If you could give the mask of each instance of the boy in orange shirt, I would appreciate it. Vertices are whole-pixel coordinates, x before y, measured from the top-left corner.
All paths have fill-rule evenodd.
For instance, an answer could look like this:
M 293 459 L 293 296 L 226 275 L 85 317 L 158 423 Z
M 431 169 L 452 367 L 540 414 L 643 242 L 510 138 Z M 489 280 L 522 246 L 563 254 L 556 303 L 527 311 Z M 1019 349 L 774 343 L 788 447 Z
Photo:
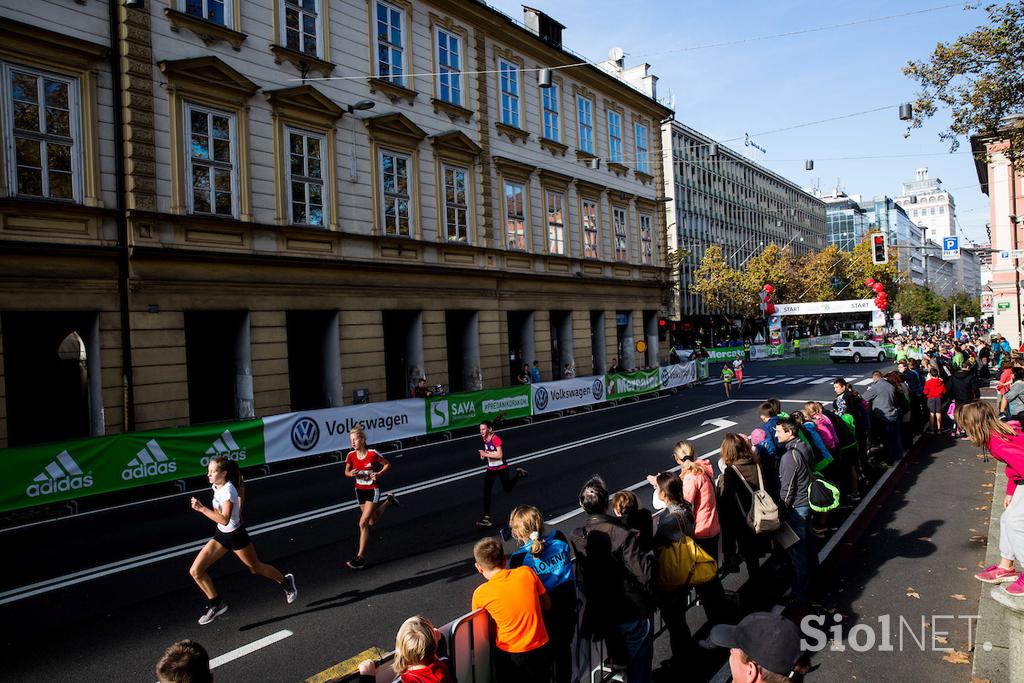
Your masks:
M 495 537 L 481 539 L 474 547 L 475 569 L 488 580 L 475 590 L 472 599 L 472 610 L 483 608 L 495 622 L 497 629 L 494 671 L 498 682 L 549 681 L 551 674 L 547 649 L 548 637 L 541 612 L 550 609 L 551 601 L 537 575 L 528 567 L 505 569 L 505 554 L 501 544 Z

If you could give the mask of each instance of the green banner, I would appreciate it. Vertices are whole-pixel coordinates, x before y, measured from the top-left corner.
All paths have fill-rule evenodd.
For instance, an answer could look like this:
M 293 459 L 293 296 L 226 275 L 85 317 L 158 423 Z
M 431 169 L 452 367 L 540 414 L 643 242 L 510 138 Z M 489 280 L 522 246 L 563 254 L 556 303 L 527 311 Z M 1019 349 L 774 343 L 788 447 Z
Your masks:
M 532 414 L 530 385 L 520 386 L 452 394 L 426 398 L 427 424 L 427 434 L 475 426 L 484 420 L 508 420 L 528 417 Z
M 244 422 L 158 430 L 0 450 L 0 466 L 4 475 L 0 484 L 0 511 L 13 510 L 184 478 L 205 476 L 210 458 L 223 455 L 235 460 L 243 467 L 264 464 L 265 456 L 262 419 Z
M 607 401 L 625 397 L 648 393 L 660 390 L 661 386 L 661 373 L 656 369 L 622 373 L 613 373 L 605 375 L 606 395 Z

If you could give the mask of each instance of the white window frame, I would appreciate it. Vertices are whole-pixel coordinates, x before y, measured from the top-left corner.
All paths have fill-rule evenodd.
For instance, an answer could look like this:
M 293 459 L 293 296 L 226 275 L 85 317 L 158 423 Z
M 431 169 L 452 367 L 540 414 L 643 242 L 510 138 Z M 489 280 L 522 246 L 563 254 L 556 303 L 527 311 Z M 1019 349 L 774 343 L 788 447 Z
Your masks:
M 405 9 L 380 0 L 374 0 L 372 22 L 374 38 L 374 47 L 373 60 L 376 77 L 402 87 L 406 87 L 408 72 L 406 65 L 407 61 L 407 46 L 408 40 Z M 390 42 L 390 31 L 387 41 L 382 42 L 378 31 L 379 17 L 379 11 L 381 7 L 387 8 L 388 12 L 387 26 L 393 27 L 392 21 L 393 13 L 398 13 L 398 23 L 397 27 L 400 32 L 401 43 L 395 44 Z M 388 63 L 389 71 L 387 75 L 381 73 L 380 48 L 384 44 L 388 49 Z M 394 71 L 396 65 L 392 60 L 396 51 L 400 54 L 399 73 L 395 76 Z
M 221 0 L 223 7 L 224 23 L 218 23 L 208 18 L 210 0 L 199 0 L 202 6 L 203 16 L 199 16 L 192 14 L 187 11 L 188 0 L 178 0 L 178 10 L 186 15 L 206 21 L 212 24 L 228 28 L 235 29 L 233 25 L 233 8 L 232 4 L 235 0 Z
M 463 106 L 465 81 L 463 71 L 463 42 L 460 34 L 435 26 L 436 51 L 438 75 L 438 99 L 459 106 Z M 445 64 L 442 59 L 442 50 L 451 55 L 450 45 L 453 40 L 456 47 L 456 65 Z M 449 98 L 444 97 L 442 87 L 442 79 L 446 75 L 449 80 L 448 86 Z M 457 87 L 452 89 L 452 79 L 456 81 Z M 453 91 L 457 93 L 457 97 L 450 97 Z
M 621 164 L 623 163 L 622 148 L 622 114 L 616 110 L 609 109 L 607 112 L 607 121 L 609 152 L 608 162 Z M 614 119 L 615 125 L 612 124 Z M 613 134 L 617 131 L 617 135 Z
M 554 255 L 565 255 L 565 212 L 566 208 L 565 193 L 548 189 L 545 193 L 545 211 L 547 218 L 548 252 Z M 558 204 L 557 211 L 553 211 L 553 200 Z M 556 214 L 561 216 L 560 222 L 553 219 Z
M 413 200 L 413 157 L 409 154 L 388 149 L 382 149 L 378 151 L 379 174 L 378 185 L 380 193 L 381 233 L 386 236 L 412 238 L 415 234 L 415 208 Z M 386 192 L 384 181 L 384 159 L 385 155 L 404 161 L 406 169 L 406 192 L 405 197 L 408 208 L 408 234 L 403 234 L 398 224 L 397 203 L 404 196 L 397 192 Z M 387 221 L 387 209 L 391 202 L 395 202 L 396 224 L 396 232 L 388 232 Z
M 627 209 L 620 207 L 612 207 L 613 237 L 613 245 L 614 259 L 619 262 L 628 262 L 629 253 L 628 236 L 628 220 Z
M 653 220 L 650 214 L 641 213 L 638 216 L 640 239 L 640 244 L 641 262 L 645 265 L 653 265 Z
M 577 115 L 578 137 L 579 151 L 589 154 L 595 154 L 594 139 L 594 129 L 593 120 L 594 102 L 590 99 L 581 95 L 577 95 Z
M 600 211 L 599 202 L 585 198 L 581 200 L 581 222 L 583 229 L 583 256 L 586 258 L 598 259 L 601 255 L 600 242 L 600 230 L 599 221 Z M 590 218 L 593 219 L 591 223 L 593 229 L 589 231 L 594 236 L 593 245 L 588 244 L 588 209 L 593 209 Z
M 279 38 L 281 46 L 303 54 L 308 54 L 302 48 L 304 34 L 302 30 L 302 16 L 310 12 L 301 6 L 301 0 L 278 0 L 280 33 Z M 315 0 L 315 19 L 316 41 L 316 51 L 313 56 L 324 60 L 324 36 L 323 13 L 323 0 Z M 289 48 L 287 40 L 288 29 L 286 17 L 289 6 L 298 11 L 300 16 L 299 27 L 300 44 L 298 49 Z
M 442 175 L 444 199 L 443 204 L 443 222 L 445 226 L 445 240 L 452 242 L 469 243 L 469 226 L 471 218 L 470 195 L 471 197 L 469 170 L 464 167 L 442 163 Z M 463 174 L 463 179 L 465 195 L 465 204 L 449 202 L 448 197 L 448 179 L 450 173 L 454 182 L 455 174 Z M 449 209 L 454 209 L 456 213 L 456 222 L 454 226 L 449 222 L 448 215 Z M 464 212 L 464 221 L 460 224 L 457 219 L 459 210 Z M 453 226 L 456 236 L 452 237 Z
M 83 182 L 82 134 L 80 84 L 78 79 L 34 68 L 1 62 L 3 81 L 0 85 L 2 97 L 3 138 L 5 142 L 6 171 L 8 179 L 8 196 L 17 196 L 34 197 L 56 201 L 81 203 Z M 13 113 L 13 94 L 11 86 L 11 76 L 14 71 L 36 77 L 65 83 L 68 87 L 69 124 L 71 155 L 72 195 L 70 199 L 49 197 L 48 168 L 45 164 L 45 145 L 40 153 L 43 179 L 42 189 L 44 193 L 41 197 L 34 195 L 18 195 L 16 142 Z M 37 132 L 30 135 L 18 134 L 20 138 L 46 142 L 49 138 L 56 142 L 66 143 L 67 139 L 57 136 L 52 136 L 46 133 Z M 37 86 L 37 99 L 43 90 Z M 40 106 L 40 116 L 44 116 L 44 108 Z
M 515 251 L 527 251 L 529 247 L 527 236 L 527 224 L 526 220 L 527 206 L 526 187 L 525 183 L 505 178 L 503 188 L 503 199 L 505 222 L 505 233 L 507 249 Z M 508 199 L 509 194 L 508 190 L 510 186 L 518 188 L 521 195 L 523 208 L 522 213 L 511 214 Z M 513 219 L 521 224 L 521 244 L 516 243 L 520 236 L 517 231 L 514 235 L 510 230 L 510 223 Z
M 285 126 L 285 188 L 287 200 L 289 224 L 322 229 L 326 229 L 330 224 L 329 197 L 327 177 L 328 178 L 327 139 L 324 134 L 302 129 Z M 320 160 L 321 164 L 320 177 L 316 178 L 308 175 L 298 176 L 292 176 L 291 159 L 291 138 L 293 134 L 303 136 L 303 158 L 308 164 L 308 139 L 317 139 L 320 144 Z M 322 224 L 307 222 L 302 223 L 296 222 L 293 210 L 295 202 L 300 201 L 305 204 L 306 216 L 310 217 L 310 206 L 309 191 L 310 185 L 321 185 L 321 198 Z M 298 200 L 293 196 L 293 182 L 300 182 L 304 184 L 304 197 Z
M 649 154 L 649 130 L 646 125 L 639 123 L 634 123 L 634 134 L 636 158 L 635 167 L 637 172 L 650 175 Z
M 217 162 L 213 160 L 212 131 L 210 135 L 210 159 L 201 161 L 192 157 L 191 150 L 191 120 L 193 112 L 201 112 L 210 117 L 214 115 L 226 117 L 229 121 L 230 149 L 230 171 L 232 202 L 231 218 L 239 218 L 239 168 L 238 145 L 238 125 L 236 113 L 188 102 L 184 102 L 184 128 L 183 143 L 186 147 L 184 155 L 185 159 L 185 171 L 186 205 L 188 214 L 207 215 L 226 217 L 226 214 L 216 214 L 216 200 L 213 179 L 211 174 L 211 212 L 196 212 L 194 207 L 193 167 L 198 160 L 200 165 L 212 169 L 216 168 L 223 169 L 226 162 Z
M 521 107 L 521 82 L 519 68 L 515 63 L 500 58 L 498 79 L 499 83 L 498 91 L 499 97 L 500 121 L 504 124 L 516 128 L 523 128 L 520 124 L 522 116 Z M 506 97 L 514 107 L 506 108 L 505 103 Z M 509 83 L 512 87 L 506 91 L 504 84 Z M 509 118 L 505 117 L 507 113 Z
M 560 100 L 561 96 L 560 87 L 557 83 L 552 83 L 550 87 L 541 89 L 542 129 L 543 137 L 552 141 L 561 143 L 561 121 Z M 549 116 L 551 120 L 549 125 Z

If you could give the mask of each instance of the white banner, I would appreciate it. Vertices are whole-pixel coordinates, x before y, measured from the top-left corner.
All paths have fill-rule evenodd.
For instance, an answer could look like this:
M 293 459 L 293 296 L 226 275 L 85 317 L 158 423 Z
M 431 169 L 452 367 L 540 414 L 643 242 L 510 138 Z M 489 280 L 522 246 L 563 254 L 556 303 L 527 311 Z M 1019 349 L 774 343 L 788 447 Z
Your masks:
M 351 448 L 349 433 L 352 428 L 361 424 L 366 432 L 368 445 L 418 436 L 426 434 L 425 402 L 421 398 L 397 401 L 380 402 L 270 416 L 263 418 L 267 463 Z
M 692 361 L 685 363 L 660 367 L 661 377 L 661 389 L 668 389 L 686 385 L 695 382 L 697 377 L 696 362 Z
M 787 304 L 776 304 L 775 316 L 805 315 L 862 311 L 867 312 L 878 310 L 872 298 L 862 300 L 853 300 L 831 301 Z
M 589 405 L 607 400 L 604 396 L 604 375 L 599 375 L 558 381 L 540 383 L 531 385 L 533 413 L 538 414 L 552 412 Z

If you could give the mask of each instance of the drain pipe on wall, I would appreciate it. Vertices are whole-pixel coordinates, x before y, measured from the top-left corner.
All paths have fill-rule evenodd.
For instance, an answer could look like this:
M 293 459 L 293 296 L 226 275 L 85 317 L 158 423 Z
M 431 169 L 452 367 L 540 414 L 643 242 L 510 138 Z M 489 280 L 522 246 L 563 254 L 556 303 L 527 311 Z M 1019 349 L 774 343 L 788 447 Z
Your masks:
M 116 194 L 116 210 L 118 261 L 117 283 L 120 315 L 122 375 L 122 431 L 127 432 L 135 430 L 133 371 L 129 293 L 131 258 L 131 246 L 127 218 L 126 196 L 125 155 L 123 112 L 123 79 L 120 34 L 121 20 L 120 15 L 122 0 L 108 0 L 110 41 L 109 62 L 112 81 L 111 86 L 114 133 L 114 170 Z

